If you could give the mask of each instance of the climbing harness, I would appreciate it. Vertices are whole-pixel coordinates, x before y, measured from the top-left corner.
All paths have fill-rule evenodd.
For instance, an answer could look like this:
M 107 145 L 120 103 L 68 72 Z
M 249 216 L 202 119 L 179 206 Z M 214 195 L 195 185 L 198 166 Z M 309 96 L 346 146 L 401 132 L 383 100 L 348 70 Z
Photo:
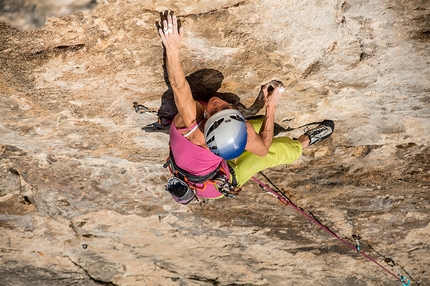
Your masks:
M 288 205 L 307 218 L 326 232 L 350 248 L 353 249 L 378 266 L 386 272 L 397 279 L 399 281 L 403 283 L 403 286 L 410 286 L 410 280 L 405 276 L 401 274 L 399 270 L 395 267 L 398 272 L 399 276 L 396 275 L 360 249 L 359 236 L 353 235 L 353 238 L 356 242 L 356 246 L 343 239 L 320 222 L 313 214 L 309 212 L 309 214 L 301 208 L 297 206 L 287 197 L 285 193 L 278 188 L 275 184 L 271 182 L 269 178 L 261 172 L 259 173 L 274 187 L 271 188 L 258 179 L 254 177 L 251 178 L 257 183 L 258 183 L 261 189 L 273 195 L 278 198 L 281 203 L 286 206 Z
M 166 188 L 172 196 L 176 202 L 183 204 L 188 204 L 194 198 L 198 199 L 197 195 L 199 191 L 204 191 L 209 184 L 211 184 L 223 195 L 228 198 L 234 198 L 241 189 L 236 187 L 235 183 L 230 182 L 226 175 L 227 171 L 223 169 L 220 164 L 214 171 L 202 176 L 193 175 L 184 170 L 177 165 L 174 159 L 173 153 L 170 148 L 170 153 L 163 167 L 168 168 L 174 177 L 168 179 L 175 183 L 167 184 Z M 189 187 L 185 191 L 187 199 L 181 199 L 178 197 L 178 193 L 182 195 L 185 185 Z M 193 196 L 190 195 L 192 191 Z

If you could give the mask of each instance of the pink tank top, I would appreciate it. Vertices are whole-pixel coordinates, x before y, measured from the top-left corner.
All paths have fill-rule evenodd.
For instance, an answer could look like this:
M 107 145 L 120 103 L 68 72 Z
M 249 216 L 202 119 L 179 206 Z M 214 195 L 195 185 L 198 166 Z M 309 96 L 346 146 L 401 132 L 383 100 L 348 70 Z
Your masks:
M 228 167 L 225 161 L 208 150 L 192 143 L 180 133 L 177 127 L 172 122 L 170 129 L 170 145 L 176 164 L 181 168 L 191 174 L 199 176 L 208 174 L 216 169 L 221 163 L 221 167 L 227 172 L 227 178 L 230 179 L 230 175 L 228 171 Z M 197 191 L 197 195 L 200 197 L 213 199 L 223 197 L 223 195 L 211 184 L 206 184 L 207 187 L 202 191 Z M 195 184 L 199 188 L 203 187 L 203 184 Z

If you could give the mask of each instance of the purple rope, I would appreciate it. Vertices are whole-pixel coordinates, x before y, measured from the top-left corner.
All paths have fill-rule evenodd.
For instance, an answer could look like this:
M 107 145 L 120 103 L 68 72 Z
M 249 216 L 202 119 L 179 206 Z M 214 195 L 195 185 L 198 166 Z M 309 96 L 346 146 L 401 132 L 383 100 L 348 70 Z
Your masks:
M 289 205 L 297 211 L 313 222 L 329 234 L 337 239 L 345 245 L 355 250 L 356 250 L 356 246 L 346 241 L 337 235 L 329 229 L 323 225 L 317 220 L 313 217 L 305 212 L 300 208 L 295 205 L 289 200 L 256 178 L 252 177 L 253 180 L 268 191 L 273 194 L 285 205 Z M 357 252 L 361 254 L 369 260 L 377 265 L 385 271 L 391 275 L 404 284 L 404 282 L 397 276 L 368 255 L 361 250 L 357 250 Z

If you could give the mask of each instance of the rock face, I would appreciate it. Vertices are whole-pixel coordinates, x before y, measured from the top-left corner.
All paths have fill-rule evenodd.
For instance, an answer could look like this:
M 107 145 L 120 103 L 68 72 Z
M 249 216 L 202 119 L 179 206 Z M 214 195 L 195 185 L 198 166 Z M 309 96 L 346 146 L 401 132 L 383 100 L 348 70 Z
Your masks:
M 94 0 L 17 0 L 0 0 L 0 20 L 9 24 L 18 29 L 24 29 L 39 28 L 44 26 L 47 16 L 62 16 L 70 14 L 72 12 L 79 10 L 88 10 L 94 7 L 98 3 Z
M 428 1 L 336 1 L 230 1 L 100 1 L 93 10 L 60 17 L 48 17 L 42 28 L 45 16 L 61 16 L 77 9 L 93 7 L 93 1 L 23 1 L 0 1 L 0 62 L 0 229 L 1 285 L 389 285 L 396 285 L 399 272 L 411 279 L 413 285 L 429 285 L 430 185 L 430 87 L 429 48 L 430 6 Z M 157 123 L 157 112 L 167 120 L 174 112 L 171 95 L 163 67 L 163 49 L 154 24 L 165 9 L 174 9 L 186 30 L 181 49 L 183 65 L 196 97 L 206 98 L 215 94 L 228 99 L 241 109 L 248 108 L 249 115 L 255 115 L 262 106 L 255 100 L 261 85 L 272 79 L 282 80 L 288 89 L 277 107 L 278 136 L 299 136 L 303 130 L 294 128 L 310 122 L 331 119 L 336 123 L 335 134 L 328 140 L 304 150 L 303 156 L 292 165 L 273 168 L 263 173 L 297 205 L 308 211 L 340 237 L 355 245 L 352 235 L 360 235 L 361 249 L 394 276 L 333 238 L 291 207 L 282 205 L 252 182 L 247 183 L 237 198 L 196 202 L 186 206 L 176 204 L 163 188 L 170 175 L 162 166 L 168 154 L 168 135 L 166 129 Z M 147 113 L 135 112 L 134 101 L 146 107 Z M 396 268 L 383 261 L 388 258 L 395 260 Z M 256 178 L 268 181 L 259 173 Z

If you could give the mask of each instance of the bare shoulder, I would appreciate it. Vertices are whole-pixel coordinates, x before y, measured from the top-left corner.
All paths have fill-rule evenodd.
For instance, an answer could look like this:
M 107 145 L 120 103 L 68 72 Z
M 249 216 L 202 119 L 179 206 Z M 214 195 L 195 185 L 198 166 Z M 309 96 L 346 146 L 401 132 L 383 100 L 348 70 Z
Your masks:
M 246 150 L 255 154 L 259 156 L 265 156 L 267 153 L 264 144 L 260 135 L 256 133 L 256 131 L 252 124 L 247 121 L 246 121 L 248 140 L 247 138 L 247 143 L 245 149 Z
M 191 116 L 186 116 L 188 120 L 184 120 L 183 116 L 179 113 L 175 116 L 174 121 L 175 126 L 178 128 L 188 128 L 195 124 L 195 123 L 203 118 L 204 111 L 204 107 L 197 101 L 194 101 L 195 105 L 195 110 L 193 110 L 192 114 L 194 115 L 195 113 L 195 116 L 189 117 Z

